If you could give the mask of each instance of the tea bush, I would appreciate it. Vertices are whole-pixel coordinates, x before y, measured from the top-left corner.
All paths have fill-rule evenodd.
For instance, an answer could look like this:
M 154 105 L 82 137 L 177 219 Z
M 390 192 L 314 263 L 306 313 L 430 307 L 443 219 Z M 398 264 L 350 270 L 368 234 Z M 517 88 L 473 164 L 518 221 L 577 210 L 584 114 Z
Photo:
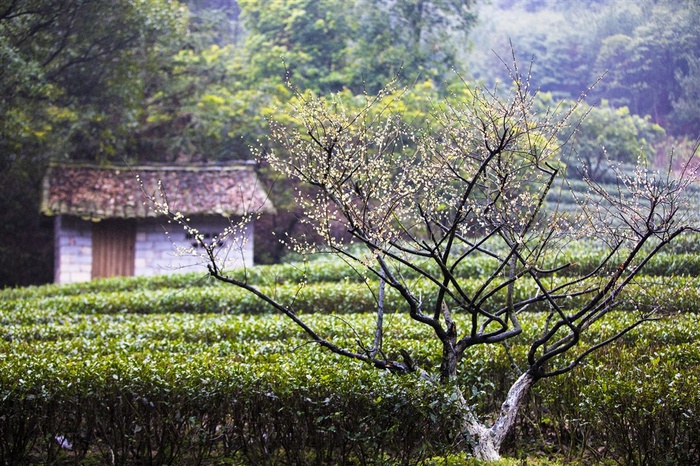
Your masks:
M 224 284 L 209 277 L 204 273 L 183 273 L 150 277 L 135 277 L 115 279 L 100 279 L 89 282 L 63 285 L 50 285 L 0 290 L 2 300 L 25 299 L 38 299 L 44 297 L 72 296 L 132 292 L 146 292 L 200 288 L 230 288 Z M 344 262 L 339 260 L 319 260 L 304 262 L 252 267 L 245 270 L 232 270 L 228 273 L 235 278 L 257 286 L 272 287 L 287 284 L 294 286 L 301 284 L 360 283 L 373 278 L 359 275 Z M 646 276 L 681 276 L 700 277 L 700 234 L 684 236 L 669 249 L 655 256 L 643 269 Z M 563 249 L 557 257 L 556 265 L 570 263 L 568 267 L 558 273 L 569 276 L 576 276 L 591 272 L 603 256 L 604 251 L 595 244 L 576 242 Z M 469 256 L 456 271 L 457 276 L 467 279 L 481 277 L 495 269 L 497 262 L 489 256 Z M 415 270 L 407 269 L 402 272 L 406 279 L 417 278 Z M 553 267 L 555 263 L 547 263 L 544 267 Z M 603 270 L 602 273 L 608 273 L 612 270 Z
M 22 323 L 31 324 L 58 319 L 74 319 L 79 315 L 87 316 L 97 314 L 152 314 L 185 313 L 192 314 L 216 312 L 224 314 L 258 314 L 270 312 L 274 309 L 246 291 L 234 287 L 206 286 L 181 289 L 166 288 L 159 290 L 142 289 L 74 294 L 39 292 L 34 296 L 18 297 L 14 290 L 0 292 L 10 298 L 0 301 L 0 324 L 12 326 Z M 376 307 L 372 291 L 377 289 L 378 282 L 342 282 L 298 284 L 287 283 L 259 288 L 301 313 L 347 314 L 372 312 Z M 653 307 L 660 303 L 660 310 L 666 313 L 683 312 L 700 313 L 700 277 L 661 277 L 643 276 L 629 286 L 621 296 L 620 309 L 630 310 Z M 385 309 L 389 312 L 406 311 L 405 304 L 396 292 L 390 291 L 386 294 Z M 535 295 L 536 289 L 534 282 L 517 282 L 514 290 L 516 300 Z M 421 292 L 427 306 L 435 299 L 434 290 L 417 283 L 414 288 Z M 479 279 L 465 279 L 462 283 L 465 290 L 475 292 L 480 285 Z M 493 307 L 503 306 L 505 302 L 505 289 L 493 296 L 490 302 Z M 544 302 L 530 305 L 529 310 L 549 310 Z M 570 305 L 575 306 L 578 298 L 571 298 Z M 41 314 L 33 313 L 36 308 L 43 310 Z M 552 282 L 556 283 L 557 278 L 551 278 Z
M 119 354 L 108 357 L 77 359 L 47 354 L 30 355 L 5 362 L 1 380 L 0 459 L 4 464 L 50 463 L 71 457 L 78 461 L 97 456 L 101 462 L 119 464 L 187 464 L 219 458 L 236 458 L 244 464 L 268 464 L 272 456 L 285 464 L 305 464 L 311 460 L 332 464 L 353 460 L 367 465 L 382 458 L 415 462 L 428 452 L 448 449 L 445 433 L 456 419 L 442 400 L 446 395 L 438 390 L 418 387 L 413 379 L 395 377 L 361 369 L 355 364 L 311 356 L 308 361 L 300 354 L 292 361 L 249 364 L 235 364 L 207 353 L 193 355 L 159 352 Z
M 0 291 L 0 464 L 224 464 L 375 464 L 456 461 L 456 439 L 446 435 L 458 420 L 448 393 L 414 377 L 397 377 L 336 357 L 308 344 L 301 330 L 241 291 L 210 282 L 195 274 L 181 276 L 108 280 L 65 286 L 52 286 Z M 700 395 L 700 320 L 697 278 L 691 273 L 684 277 L 643 276 L 628 291 L 627 310 L 660 300 L 667 317 L 643 326 L 591 357 L 571 374 L 536 385 L 507 444 L 506 455 L 562 455 L 579 462 L 617 461 L 627 464 L 700 464 Z M 247 278 L 297 308 L 319 332 L 355 346 L 357 338 L 371 342 L 374 303 L 367 287 L 379 286 L 342 273 L 337 266 L 314 262 L 252 269 Z M 475 347 L 464 362 L 460 376 L 468 397 L 483 413 L 497 408 L 528 349 L 517 345 Z M 392 336 L 387 354 L 407 350 L 420 365 L 435 365 L 440 350 L 422 327 L 409 326 L 396 295 L 387 294 L 386 332 Z M 635 313 L 620 311 L 614 319 L 591 329 L 590 339 L 611 327 L 629 324 Z M 544 312 L 525 312 L 520 319 L 540 328 L 547 318 Z M 487 273 L 487 259 L 472 263 L 471 273 Z M 531 292 L 526 282 L 515 287 L 520 297 Z
M 616 345 L 595 355 L 582 367 L 568 376 L 546 381 L 535 391 L 539 409 L 533 410 L 541 429 L 555 434 L 557 451 L 567 451 L 573 457 L 593 454 L 596 462 L 613 461 L 630 464 L 700 464 L 700 391 L 700 350 L 696 342 L 666 345 L 646 344 L 642 342 L 640 346 Z

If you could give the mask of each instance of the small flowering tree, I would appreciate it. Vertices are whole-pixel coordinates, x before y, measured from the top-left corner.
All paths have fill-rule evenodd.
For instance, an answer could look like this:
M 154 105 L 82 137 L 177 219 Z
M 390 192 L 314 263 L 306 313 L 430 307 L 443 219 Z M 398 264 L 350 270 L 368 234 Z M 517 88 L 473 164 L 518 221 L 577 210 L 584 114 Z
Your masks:
M 399 374 L 413 374 L 454 388 L 463 417 L 462 433 L 466 433 L 473 455 L 484 460 L 498 460 L 500 448 L 528 391 L 537 381 L 569 372 L 589 354 L 654 318 L 655 307 L 638 307 L 635 322 L 620 331 L 599 332 L 599 340 L 581 339 L 588 329 L 603 322 L 621 303 L 622 290 L 630 284 L 654 255 L 685 231 L 696 230 L 687 214 L 683 193 L 695 176 L 687 170 L 676 178 L 639 167 L 634 173 L 618 172 L 618 184 L 611 190 L 586 179 L 588 191 L 574 195 L 576 209 L 561 210 L 555 200 L 567 187 L 557 136 L 568 123 L 566 114 L 557 118 L 554 111 L 537 117 L 532 110 L 534 96 L 516 69 L 513 91 L 506 97 L 465 87 L 459 104 L 435 103 L 431 115 L 431 127 L 421 132 L 408 127 L 398 113 L 402 92 L 385 92 L 367 99 L 359 110 L 351 111 L 342 100 L 299 96 L 293 115 L 301 126 L 272 125 L 271 139 L 282 151 L 260 151 L 260 157 L 275 169 L 305 185 L 297 193 L 297 201 L 317 240 L 312 243 L 300 238 L 287 238 L 290 246 L 303 253 L 325 251 L 342 257 L 353 267 L 376 279 L 376 328 L 371 342 L 358 342 L 357 347 L 343 346 L 318 334 L 295 308 L 228 274 L 217 259 L 215 247 L 206 247 L 209 273 L 217 279 L 250 291 L 295 322 L 316 343 L 329 351 Z M 459 365 L 476 346 L 501 344 L 527 335 L 531 340 L 520 374 L 511 387 L 492 423 L 479 419 L 461 392 L 457 376 Z M 441 348 L 438 366 L 421 368 L 405 350 L 399 360 L 388 357 L 383 350 L 384 293 L 388 287 L 401 296 L 415 325 L 428 326 Z M 573 264 L 559 261 L 559 253 L 568 242 L 593 238 L 606 252 L 595 269 L 579 274 L 567 273 Z M 476 287 L 467 287 L 462 268 L 473 257 L 490 257 L 493 264 Z M 544 328 L 529 330 L 528 308 L 544 310 L 548 315 Z M 534 285 L 535 292 L 524 297 L 515 290 L 522 284 Z

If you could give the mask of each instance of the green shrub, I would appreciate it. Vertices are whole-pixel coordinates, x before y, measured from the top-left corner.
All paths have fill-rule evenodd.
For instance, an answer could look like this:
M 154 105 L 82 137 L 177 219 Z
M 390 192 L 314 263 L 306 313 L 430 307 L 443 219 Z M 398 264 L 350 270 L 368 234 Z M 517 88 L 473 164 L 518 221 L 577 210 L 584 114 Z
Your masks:
M 360 369 L 357 365 L 338 363 L 330 373 L 328 367 L 309 364 L 281 364 L 232 365 L 202 356 L 169 355 L 162 353 L 72 362 L 69 358 L 27 358 L 20 364 L 6 365 L 3 371 L 0 428 L 0 463 L 54 462 L 67 453 L 56 439 L 64 439 L 72 445 L 70 452 L 77 460 L 98 456 L 105 462 L 158 464 L 189 463 L 206 457 L 210 461 L 219 457 L 241 457 L 246 463 L 265 464 L 272 454 L 285 464 L 306 464 L 311 458 L 329 465 L 351 461 L 370 464 L 382 459 L 415 462 L 428 452 L 447 448 L 447 432 L 453 429 L 454 416 L 441 391 L 420 389 L 413 378 L 398 378 Z
M 543 432 L 551 432 L 556 440 L 556 449 L 561 452 L 568 451 L 571 457 L 594 457 L 598 461 L 608 460 L 630 464 L 700 464 L 700 393 L 697 388 L 700 384 L 700 348 L 697 344 L 700 333 L 697 317 L 654 324 L 641 330 L 633 341 L 622 341 L 593 354 L 584 365 L 566 376 L 544 381 L 534 392 L 531 414 Z
M 185 313 L 259 314 L 274 311 L 272 307 L 245 290 L 234 287 L 207 286 L 177 289 L 117 291 L 76 294 L 57 294 L 39 293 L 37 297 L 13 298 L 0 301 L 0 322 L 6 325 L 20 322 L 30 324 L 40 321 L 73 319 L 77 315 L 108 314 L 152 314 Z M 377 282 L 363 283 L 342 281 L 329 283 L 312 283 L 301 285 L 288 283 L 261 287 L 262 290 L 297 312 L 331 314 L 347 314 L 373 312 L 376 308 L 375 295 L 378 286 Z M 700 277 L 657 277 L 641 276 L 620 295 L 620 310 L 649 309 L 657 306 L 664 313 L 684 312 L 700 313 Z M 406 311 L 407 307 L 397 292 L 390 289 L 386 296 L 385 305 L 387 312 Z M 514 288 L 516 301 L 536 295 L 536 287 L 532 281 L 519 281 Z M 414 288 L 421 293 L 425 308 L 431 307 L 436 296 L 434 288 L 416 282 Z M 481 283 L 478 279 L 465 279 L 462 284 L 467 293 L 475 293 Z M 490 298 L 489 303 L 493 309 L 505 304 L 505 289 Z M 567 303 L 572 310 L 582 302 L 583 297 L 570 299 Z M 543 302 L 530 305 L 529 310 L 549 310 Z
M 394 377 L 339 358 L 308 344 L 304 334 L 287 319 L 249 294 L 192 273 L 151 279 L 136 278 L 0 291 L 0 464 L 86 462 L 125 464 L 206 463 L 260 463 L 271 459 L 281 463 L 412 464 L 431 458 L 432 464 L 450 464 L 463 458 L 454 454 L 455 439 L 449 435 L 456 421 L 448 393 L 426 386 L 413 377 Z M 700 464 L 698 386 L 700 382 L 700 300 L 695 255 L 659 255 L 648 267 L 656 273 L 638 277 L 622 297 L 621 311 L 648 308 L 658 302 L 670 317 L 644 325 L 593 356 L 571 374 L 536 384 L 505 453 L 516 455 L 556 453 L 585 462 L 609 461 L 652 464 Z M 315 329 L 356 349 L 358 340 L 371 342 L 376 283 L 348 273 L 344 264 L 316 262 L 249 269 L 247 279 L 303 314 Z M 464 361 L 460 376 L 468 397 L 482 414 L 498 408 L 528 349 L 516 341 L 509 346 L 477 346 Z M 390 356 L 406 349 L 421 366 L 433 366 L 440 351 L 426 328 L 412 326 L 398 294 L 387 293 L 385 329 L 392 343 L 384 348 Z M 590 342 L 608 330 L 631 324 L 636 313 L 620 312 L 589 330 Z M 464 266 L 465 277 L 476 277 L 492 270 L 493 260 L 478 257 Z M 596 260 L 597 251 L 572 251 L 581 272 Z M 547 316 L 544 312 L 525 312 L 520 319 L 540 329 Z M 516 299 L 533 294 L 532 284 L 521 280 L 515 288 Z M 416 284 L 427 307 L 434 298 L 429 288 Z M 464 278 L 465 290 L 476 291 L 479 278 Z M 687 276 L 665 276 L 666 272 L 685 268 Z M 503 293 L 495 295 L 492 306 L 502 305 Z M 59 439 L 70 441 L 72 450 L 63 448 Z M 528 310 L 545 310 L 541 304 Z
M 449 435 L 456 421 L 447 393 L 428 386 L 413 377 L 398 377 L 368 368 L 304 344 L 303 334 L 278 314 L 245 315 L 197 314 L 115 314 L 61 315 L 9 326 L 0 343 L 0 464 L 50 463 L 64 460 L 110 462 L 113 454 L 116 464 L 215 462 L 227 458 L 244 463 L 264 462 L 272 453 L 281 463 L 415 463 L 429 457 L 449 457 L 455 439 Z M 674 462 L 688 464 L 697 461 L 698 397 L 700 318 L 692 313 L 647 324 L 591 358 L 570 375 L 541 382 L 535 389 L 507 446 L 506 454 L 557 452 L 586 459 L 600 458 L 627 462 Z M 503 346 L 479 346 L 468 356 L 460 376 L 470 398 L 483 413 L 497 408 L 516 373 L 510 364 L 522 362 L 527 348 L 514 343 L 507 352 Z M 406 326 L 409 316 L 398 314 L 388 316 L 386 330 L 397 338 L 387 352 L 407 349 L 421 365 L 434 365 L 440 348 L 426 344 L 429 330 Z M 358 338 L 371 339 L 372 314 L 325 315 L 316 313 L 306 317 L 324 334 L 346 336 L 348 345 Z M 629 324 L 634 316 L 620 311 L 608 325 L 617 328 Z M 542 326 L 546 316 L 542 313 L 523 314 L 521 318 Z M 56 439 L 65 437 L 74 447 L 67 452 Z M 591 339 L 606 328 L 592 328 Z

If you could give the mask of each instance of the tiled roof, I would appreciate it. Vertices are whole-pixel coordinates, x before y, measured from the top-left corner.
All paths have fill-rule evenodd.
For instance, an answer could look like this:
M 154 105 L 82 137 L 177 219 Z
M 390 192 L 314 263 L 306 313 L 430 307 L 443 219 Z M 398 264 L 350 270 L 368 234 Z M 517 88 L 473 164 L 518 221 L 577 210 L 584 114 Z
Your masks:
M 252 163 L 238 162 L 222 165 L 206 165 L 170 166 L 160 165 L 138 166 L 100 166 L 81 164 L 54 164 L 50 166 L 44 179 L 41 210 L 46 215 L 72 215 L 94 220 L 110 218 L 142 218 L 159 216 L 148 197 L 153 197 L 159 202 L 164 202 L 163 193 L 171 211 L 186 215 L 215 214 L 226 216 L 241 215 L 247 212 L 274 212 L 274 208 L 253 170 Z

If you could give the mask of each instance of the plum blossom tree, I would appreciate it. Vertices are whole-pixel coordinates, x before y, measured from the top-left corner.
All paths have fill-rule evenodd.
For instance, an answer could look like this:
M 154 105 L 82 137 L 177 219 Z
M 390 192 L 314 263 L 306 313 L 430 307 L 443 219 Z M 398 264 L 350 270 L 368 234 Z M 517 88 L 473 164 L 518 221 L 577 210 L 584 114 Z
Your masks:
M 460 432 L 453 433 L 475 457 L 495 461 L 528 391 L 537 381 L 569 372 L 590 354 L 656 317 L 654 306 L 637 306 L 635 322 L 621 330 L 607 330 L 603 324 L 624 301 L 623 289 L 633 282 L 650 258 L 684 232 L 698 230 L 689 216 L 684 192 L 696 178 L 689 165 L 680 172 L 650 170 L 642 166 L 632 173 L 618 172 L 618 183 L 611 189 L 587 179 L 588 192 L 574 194 L 575 208 L 561 209 L 555 198 L 567 188 L 558 135 L 569 123 L 568 115 L 552 111 L 537 116 L 533 111 L 535 93 L 515 66 L 513 88 L 507 96 L 465 86 L 458 103 L 434 103 L 429 130 L 421 131 L 405 124 L 397 110 L 405 91 L 384 91 L 366 98 L 359 111 L 337 96 L 325 99 L 299 94 L 294 115 L 300 125 L 272 124 L 271 138 L 280 151 L 260 151 L 260 157 L 276 169 L 306 185 L 296 193 L 306 224 L 321 241 L 309 242 L 302 238 L 287 238 L 288 244 L 300 253 L 325 252 L 339 256 L 370 279 L 366 281 L 376 297 L 376 328 L 370 341 L 358 341 L 356 346 L 334 341 L 316 332 L 295 303 L 283 302 L 226 272 L 211 244 L 203 244 L 210 274 L 217 279 L 247 290 L 294 321 L 314 343 L 334 353 L 368 363 L 373 368 L 425 379 L 451 389 L 463 415 Z M 458 375 L 460 365 L 478 345 L 498 345 L 522 338 L 529 339 L 527 354 L 513 360 L 519 372 L 498 412 L 482 420 L 463 394 Z M 416 326 L 429 326 L 441 350 L 433 363 L 416 362 L 405 349 L 392 359 L 385 350 L 383 293 L 398 292 Z M 568 273 L 573 264 L 560 260 L 562 248 L 570 242 L 594 238 L 606 252 L 595 269 L 579 274 Z M 482 277 L 467 277 L 462 270 L 473 257 L 489 257 L 493 266 Z M 546 326 L 536 326 L 531 309 L 547 313 Z M 594 337 L 584 339 L 587 330 L 598 327 Z M 524 284 L 537 291 L 523 297 Z M 479 279 L 477 287 L 466 284 L 472 278 Z M 236 235 L 236 225 L 223 235 Z

